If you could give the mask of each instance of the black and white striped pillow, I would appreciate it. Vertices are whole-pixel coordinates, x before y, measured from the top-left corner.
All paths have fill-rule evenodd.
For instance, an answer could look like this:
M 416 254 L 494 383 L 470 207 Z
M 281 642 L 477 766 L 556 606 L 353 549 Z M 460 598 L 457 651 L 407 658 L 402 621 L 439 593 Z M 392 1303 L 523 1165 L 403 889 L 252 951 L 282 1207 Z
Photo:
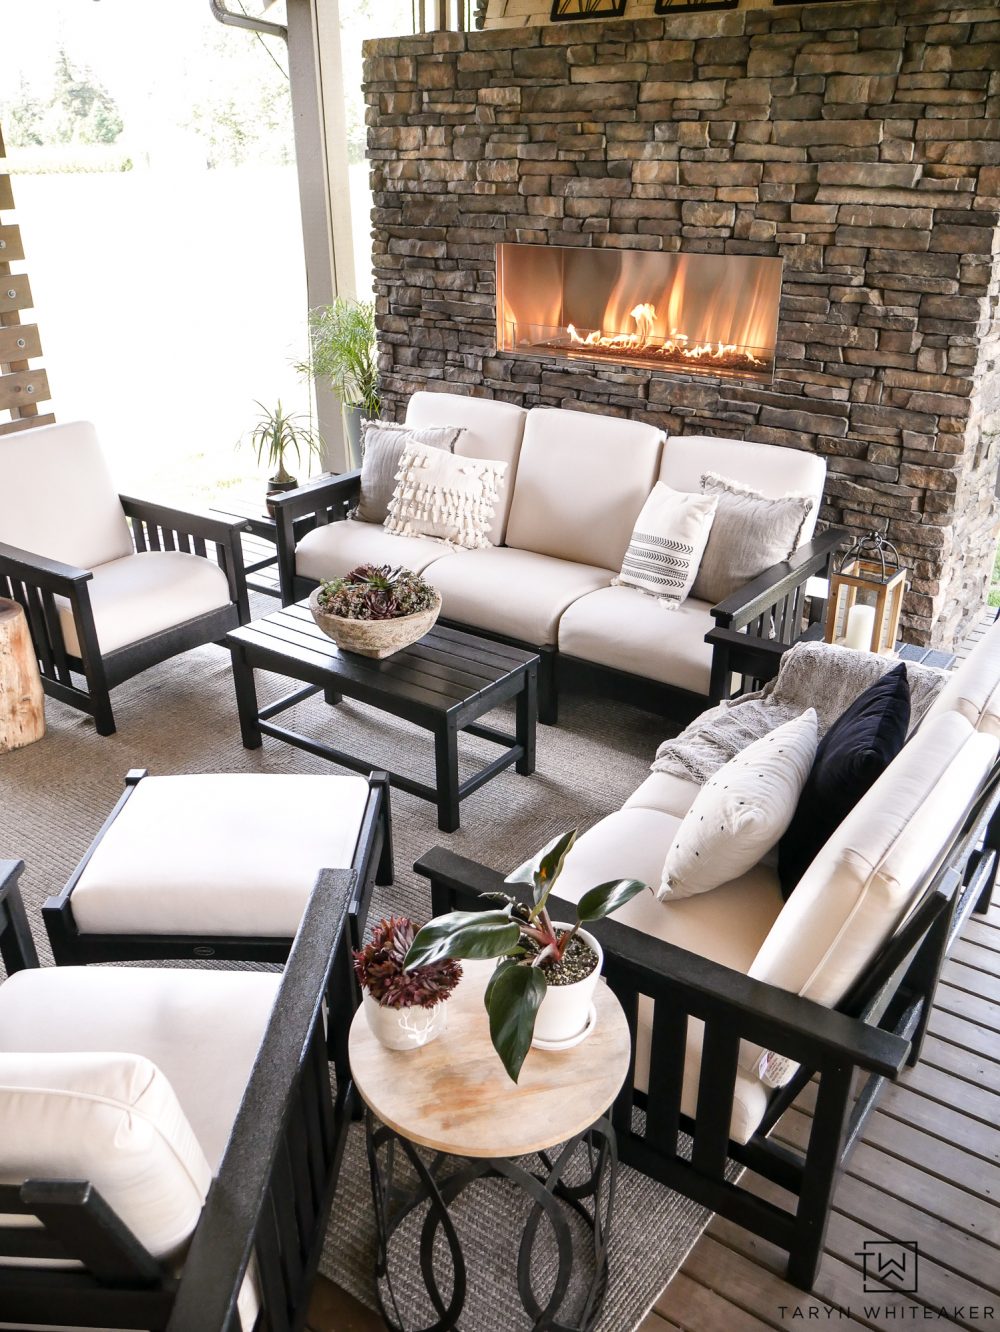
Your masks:
M 631 586 L 675 608 L 686 598 L 696 577 L 703 552 L 707 543 L 718 502 L 718 496 L 675 491 L 660 481 L 654 488 L 638 517 L 615 584 Z

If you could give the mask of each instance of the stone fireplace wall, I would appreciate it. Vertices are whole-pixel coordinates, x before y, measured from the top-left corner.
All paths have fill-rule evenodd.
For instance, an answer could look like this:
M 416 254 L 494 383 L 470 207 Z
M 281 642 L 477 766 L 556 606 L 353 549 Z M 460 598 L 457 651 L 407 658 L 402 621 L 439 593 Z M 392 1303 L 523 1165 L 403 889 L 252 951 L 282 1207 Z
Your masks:
M 575 23 L 374 41 L 365 46 L 380 368 L 386 414 L 401 416 L 409 394 L 420 387 L 463 390 L 525 404 L 565 406 L 648 419 L 670 433 L 715 433 L 818 451 L 830 466 L 822 520 L 856 530 L 887 529 L 913 575 L 903 617 L 911 640 L 949 646 L 983 602 L 997 536 L 996 485 L 1000 439 L 1000 3 L 958 6 L 944 0 L 899 0 L 686 14 L 674 18 Z M 783 256 L 785 267 L 775 382 L 761 387 L 496 355 L 494 245 L 512 242 Z

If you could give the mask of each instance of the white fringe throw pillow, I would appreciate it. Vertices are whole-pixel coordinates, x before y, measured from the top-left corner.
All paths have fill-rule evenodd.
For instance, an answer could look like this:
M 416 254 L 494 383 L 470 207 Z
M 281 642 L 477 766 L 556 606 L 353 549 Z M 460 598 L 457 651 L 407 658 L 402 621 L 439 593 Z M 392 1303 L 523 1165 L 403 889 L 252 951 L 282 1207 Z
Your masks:
M 662 482 L 657 482 L 638 516 L 618 577 L 613 580 L 614 585 L 629 585 L 658 599 L 671 609 L 675 608 L 687 597 L 694 582 L 711 531 L 719 496 L 675 491 Z
M 463 548 L 476 549 L 490 546 L 489 532 L 501 485 L 507 466 L 505 462 L 467 458 L 416 444 L 408 444 L 402 453 L 396 486 L 384 525 L 387 531 L 400 535 L 431 537 Z

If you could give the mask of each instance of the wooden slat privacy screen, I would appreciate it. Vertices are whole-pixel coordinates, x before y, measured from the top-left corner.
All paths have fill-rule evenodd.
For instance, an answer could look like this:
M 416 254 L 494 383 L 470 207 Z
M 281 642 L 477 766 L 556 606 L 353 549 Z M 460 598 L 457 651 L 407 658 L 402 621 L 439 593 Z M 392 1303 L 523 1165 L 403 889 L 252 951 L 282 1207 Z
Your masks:
M 41 345 L 37 325 L 21 323 L 21 311 L 30 309 L 33 304 L 28 278 L 24 273 L 11 274 L 11 264 L 24 260 L 24 254 L 19 229 L 9 215 L 14 205 L 10 174 L 3 170 L 6 160 L 2 132 L 0 128 L 0 435 L 54 421 L 54 414 L 39 415 L 37 403 L 50 400 L 46 371 L 29 366 L 29 361 L 41 355 Z

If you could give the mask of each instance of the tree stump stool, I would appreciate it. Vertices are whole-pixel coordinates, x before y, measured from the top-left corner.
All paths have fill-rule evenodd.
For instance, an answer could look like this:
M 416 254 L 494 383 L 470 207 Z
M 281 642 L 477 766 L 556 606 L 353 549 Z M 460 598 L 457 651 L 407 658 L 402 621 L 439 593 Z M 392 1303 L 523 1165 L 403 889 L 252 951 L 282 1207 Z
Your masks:
M 36 656 L 23 609 L 20 605 L 12 600 L 0 598 L 0 754 L 25 746 L 41 738 L 45 734 L 44 698 Z

